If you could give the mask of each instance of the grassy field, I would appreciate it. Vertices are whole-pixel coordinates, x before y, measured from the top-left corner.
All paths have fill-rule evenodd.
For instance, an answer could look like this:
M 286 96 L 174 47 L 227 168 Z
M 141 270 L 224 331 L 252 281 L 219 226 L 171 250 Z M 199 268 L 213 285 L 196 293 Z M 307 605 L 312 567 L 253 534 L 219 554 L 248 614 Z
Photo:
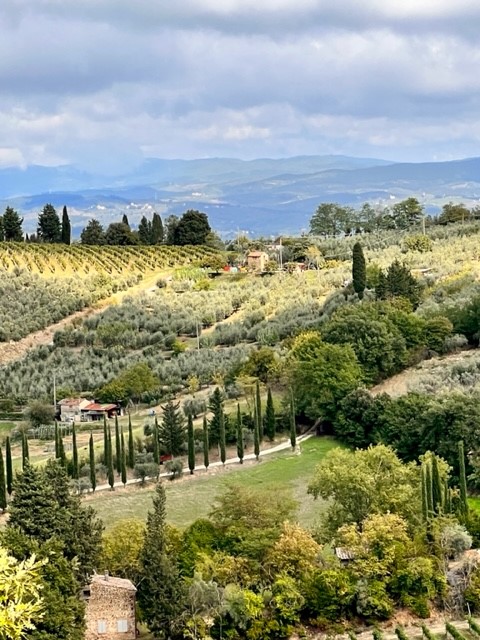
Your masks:
M 192 476 L 186 475 L 180 480 L 166 483 L 167 495 L 167 513 L 168 521 L 182 528 L 187 526 L 197 519 L 208 515 L 216 496 L 222 492 L 228 483 L 268 488 L 281 487 L 290 489 L 299 504 L 298 519 L 304 526 L 311 526 L 316 522 L 324 507 L 321 501 L 315 501 L 306 492 L 308 483 L 318 462 L 324 457 L 327 452 L 339 444 L 333 439 L 326 437 L 310 439 L 300 445 L 298 452 L 284 451 L 262 459 L 258 462 L 247 463 L 242 467 L 234 465 L 199 473 Z M 154 489 L 151 484 L 143 488 L 135 486 L 124 489 L 117 489 L 114 493 L 105 491 L 85 499 L 86 503 L 94 507 L 104 521 L 107 528 L 119 520 L 127 518 L 135 518 L 144 519 L 151 506 L 151 500 Z

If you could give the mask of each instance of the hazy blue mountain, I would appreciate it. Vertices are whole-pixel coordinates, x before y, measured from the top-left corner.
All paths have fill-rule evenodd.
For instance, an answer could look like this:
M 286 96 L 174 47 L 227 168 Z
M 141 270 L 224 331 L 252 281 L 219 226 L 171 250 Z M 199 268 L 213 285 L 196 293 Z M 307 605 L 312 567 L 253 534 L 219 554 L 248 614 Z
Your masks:
M 259 159 L 247 161 L 224 158 L 189 160 L 146 159 L 136 170 L 117 176 L 91 175 L 72 166 L 52 167 L 31 166 L 26 169 L 0 169 L 0 204 L 16 206 L 25 217 L 27 231 L 33 230 L 39 210 L 49 201 L 59 209 L 67 204 L 75 231 L 81 228 L 92 216 L 107 224 L 127 213 L 132 224 L 136 224 L 142 215 L 150 216 L 155 209 L 164 217 L 170 214 L 180 214 L 190 207 L 207 212 L 213 226 L 223 233 L 234 233 L 238 230 L 247 230 L 255 234 L 272 234 L 308 229 L 309 220 L 319 202 L 332 201 L 355 206 L 367 201 L 386 204 L 413 194 L 422 199 L 431 211 L 439 210 L 446 200 L 462 200 L 471 205 L 477 204 L 480 197 L 480 157 L 448 162 L 410 163 L 391 163 L 382 160 L 341 156 L 300 156 L 281 159 Z

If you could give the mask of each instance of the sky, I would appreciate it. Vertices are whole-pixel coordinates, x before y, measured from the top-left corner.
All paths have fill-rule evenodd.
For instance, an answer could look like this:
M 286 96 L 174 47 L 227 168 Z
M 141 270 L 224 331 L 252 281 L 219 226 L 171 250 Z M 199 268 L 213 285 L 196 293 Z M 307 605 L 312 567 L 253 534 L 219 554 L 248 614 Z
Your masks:
M 446 160 L 480 155 L 480 47 L 477 28 L 480 23 L 480 2 L 471 0 L 248 0 L 0 0 L 0 168 L 11 166 L 73 164 L 87 170 L 116 171 L 135 167 L 146 157 L 174 158 L 233 157 L 245 159 L 320 154 L 341 154 L 404 161 Z

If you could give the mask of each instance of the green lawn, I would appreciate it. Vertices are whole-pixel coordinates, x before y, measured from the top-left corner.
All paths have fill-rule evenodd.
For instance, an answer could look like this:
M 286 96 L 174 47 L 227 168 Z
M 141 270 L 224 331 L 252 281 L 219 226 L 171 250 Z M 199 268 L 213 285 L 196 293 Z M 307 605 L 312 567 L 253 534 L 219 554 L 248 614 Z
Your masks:
M 289 488 L 299 504 L 298 519 L 304 526 L 312 526 L 316 521 L 325 505 L 320 501 L 315 501 L 306 492 L 308 483 L 316 465 L 328 451 L 339 445 L 334 439 L 326 437 L 312 438 L 301 444 L 299 452 L 284 451 L 244 465 L 230 465 L 224 468 L 215 468 L 206 473 L 200 472 L 192 477 L 186 474 L 180 481 L 166 482 L 167 496 L 167 521 L 184 528 L 198 518 L 207 516 L 215 499 L 229 482 L 238 484 L 269 488 L 276 487 Z M 104 491 L 86 499 L 87 503 L 95 507 L 108 528 L 119 520 L 127 518 L 139 518 L 144 519 L 151 506 L 153 486 L 149 485 L 143 488 L 136 486 L 125 489 L 116 489 L 115 492 Z

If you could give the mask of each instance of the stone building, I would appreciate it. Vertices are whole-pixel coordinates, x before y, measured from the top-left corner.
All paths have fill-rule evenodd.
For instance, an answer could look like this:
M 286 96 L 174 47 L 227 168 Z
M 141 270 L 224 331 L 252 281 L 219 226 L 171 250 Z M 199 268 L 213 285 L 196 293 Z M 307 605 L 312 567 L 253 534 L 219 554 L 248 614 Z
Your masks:
M 249 270 L 263 272 L 267 263 L 269 258 L 267 253 L 260 251 L 251 251 L 247 256 L 247 267 Z
M 135 609 L 136 589 L 130 580 L 110 576 L 106 572 L 104 575 L 96 574 L 92 577 L 90 584 L 83 589 L 83 596 L 86 606 L 86 623 L 85 640 L 136 640 L 136 620 Z

